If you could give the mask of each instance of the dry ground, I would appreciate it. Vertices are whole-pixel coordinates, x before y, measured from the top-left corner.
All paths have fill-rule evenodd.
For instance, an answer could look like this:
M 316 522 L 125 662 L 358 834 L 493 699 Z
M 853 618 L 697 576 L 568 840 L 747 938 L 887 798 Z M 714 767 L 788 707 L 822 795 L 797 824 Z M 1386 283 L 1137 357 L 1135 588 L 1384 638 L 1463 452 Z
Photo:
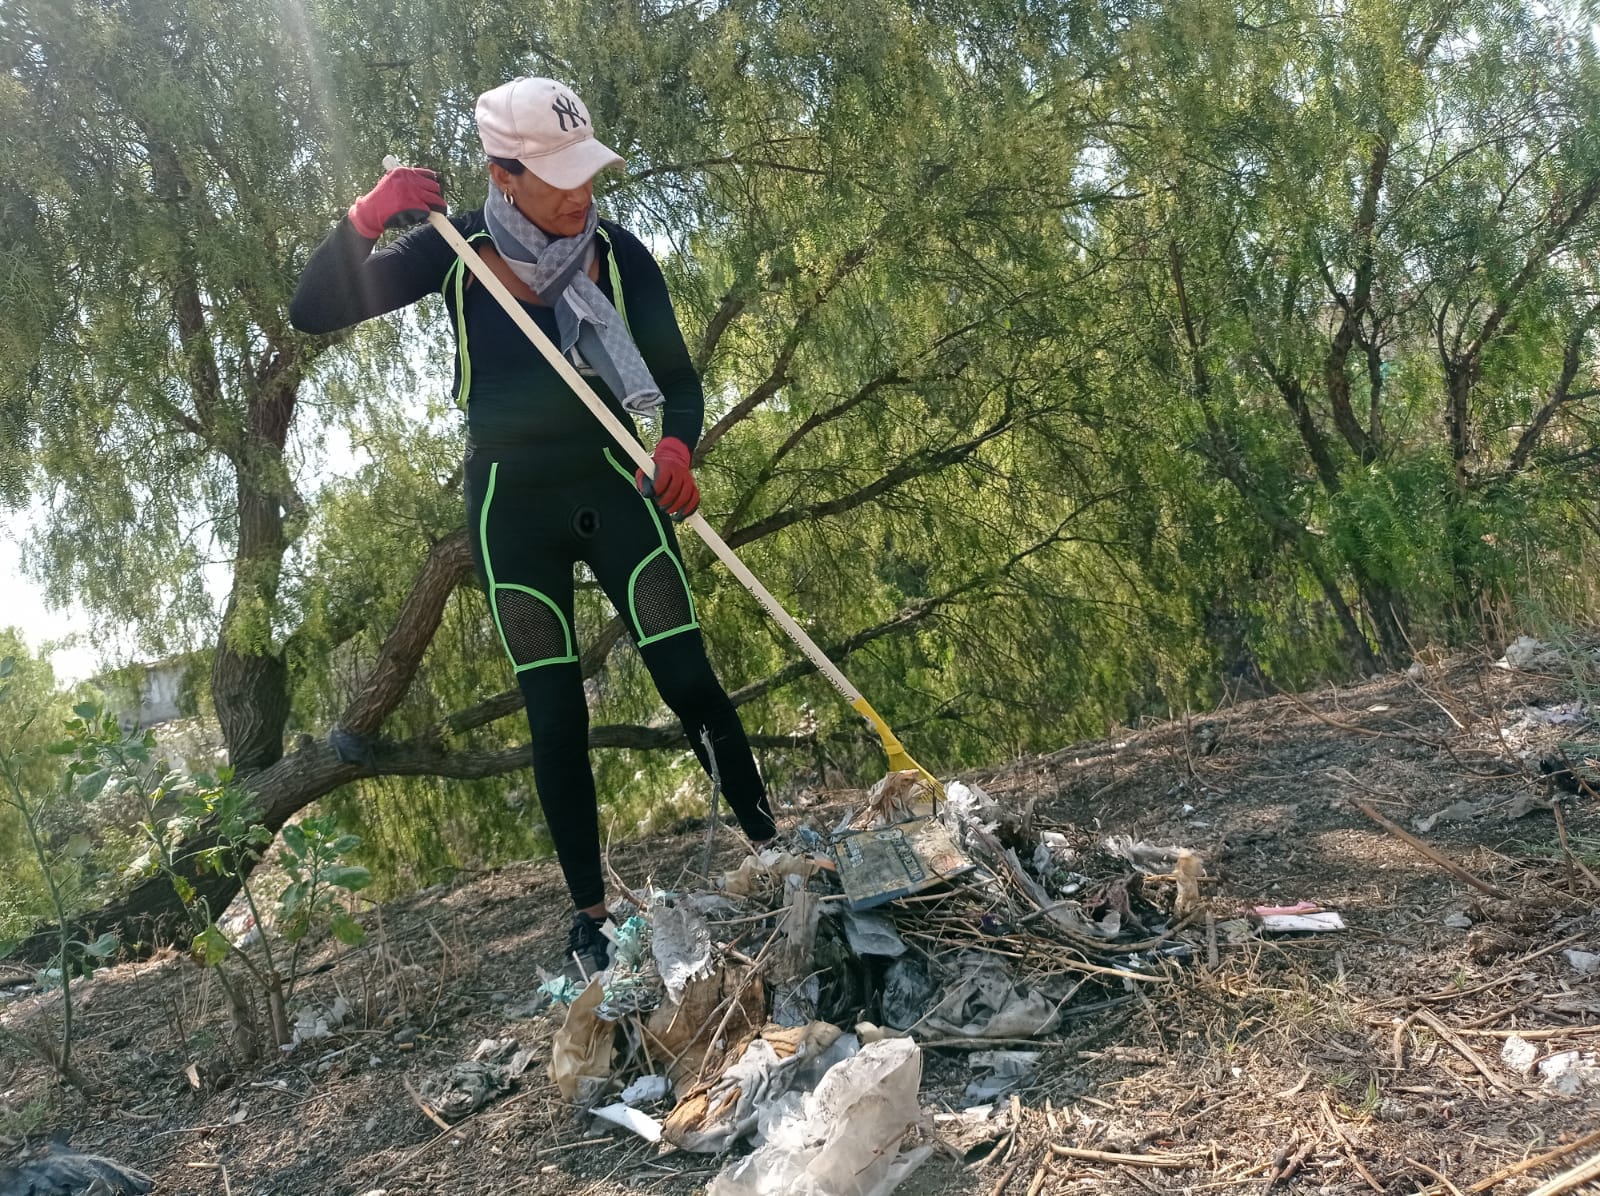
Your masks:
M 1037 816 L 1047 823 L 1194 847 L 1206 855 L 1210 907 L 1220 919 L 1245 906 L 1313 900 L 1345 914 L 1346 932 L 1220 946 L 1108 1010 L 1068 1020 L 1012 1109 L 1001 1107 L 997 1145 L 939 1153 L 900 1190 L 910 1196 L 1168 1191 L 1525 1193 L 1600 1151 L 1600 1083 L 1566 1096 L 1500 1061 L 1505 1038 L 1517 1031 L 1545 1057 L 1575 1049 L 1600 1051 L 1600 985 L 1569 963 L 1566 948 L 1600 951 L 1599 918 L 1600 800 L 1588 789 L 1566 798 L 1563 835 L 1548 803 L 1512 818 L 1518 799 L 1553 792 L 1516 753 L 1579 732 L 1517 725 L 1525 706 L 1548 708 L 1577 695 L 1572 670 L 1509 672 L 1481 660 L 1456 660 L 1355 686 L 1256 700 L 973 774 L 970 778 L 1007 803 L 1038 798 Z M 59 1090 L 32 1059 L 0 1049 L 0 1130 L 10 1147 L 54 1131 L 151 1172 L 161 1193 L 493 1196 L 698 1191 L 716 1174 L 717 1158 L 660 1152 L 617 1130 L 599 1136 L 564 1110 L 538 1064 L 515 1092 L 444 1133 L 408 1097 L 406 1082 L 463 1057 L 485 1036 L 547 1043 L 553 1024 L 519 1009 L 535 986 L 534 963 L 557 954 L 566 928 L 565 896 L 553 863 L 533 863 L 465 877 L 368 914 L 370 942 L 356 951 L 329 947 L 296 1001 L 344 993 L 358 1010 L 357 1029 L 262 1066 L 231 1062 L 222 1008 L 190 963 L 176 957 L 106 970 L 81 989 L 79 1065 L 101 1088 L 93 1098 Z M 1441 823 L 1421 838 L 1501 897 L 1477 889 L 1385 831 L 1353 804 L 1363 800 L 1402 826 L 1463 799 L 1496 803 L 1472 820 Z M 676 884 L 700 847 L 693 833 L 614 849 L 611 863 L 630 883 Z M 962 1050 L 927 1051 L 922 1098 L 930 1112 L 951 1107 L 969 1077 Z M 1052 1145 L 1104 1155 L 1145 1155 L 1138 1164 L 1054 1153 Z M 7 1018 L 43 1017 L 23 998 Z M 1517 1163 L 1573 1148 L 1517 1175 Z

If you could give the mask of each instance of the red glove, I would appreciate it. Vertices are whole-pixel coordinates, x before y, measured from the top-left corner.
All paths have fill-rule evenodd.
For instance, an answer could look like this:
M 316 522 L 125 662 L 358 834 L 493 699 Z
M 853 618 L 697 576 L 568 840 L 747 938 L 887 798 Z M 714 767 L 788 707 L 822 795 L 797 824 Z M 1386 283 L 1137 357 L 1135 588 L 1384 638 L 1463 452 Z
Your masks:
M 387 172 L 373 189 L 354 203 L 348 213 L 351 223 L 362 236 L 375 241 L 386 227 L 395 227 L 424 220 L 428 210 L 445 211 L 446 207 L 436 174 L 430 170 L 412 167 L 398 167 Z
M 654 498 L 658 506 L 675 519 L 681 520 L 692 514 L 698 507 L 700 499 L 698 488 L 691 472 L 691 455 L 687 444 L 674 437 L 664 437 L 658 443 L 652 455 L 655 466 L 654 481 L 646 477 L 642 470 L 636 471 L 636 482 L 641 494 Z

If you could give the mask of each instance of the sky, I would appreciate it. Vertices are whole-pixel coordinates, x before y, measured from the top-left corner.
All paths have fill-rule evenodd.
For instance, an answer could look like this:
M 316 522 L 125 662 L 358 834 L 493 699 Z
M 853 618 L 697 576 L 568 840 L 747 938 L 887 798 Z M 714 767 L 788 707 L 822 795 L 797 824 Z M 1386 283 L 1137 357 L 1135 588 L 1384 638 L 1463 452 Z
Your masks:
M 0 521 L 0 627 L 16 627 L 33 653 L 43 654 L 49 645 L 81 636 L 87 629 L 87 615 L 81 608 L 62 611 L 51 610 L 44 601 L 43 587 L 23 573 L 21 537 L 31 520 L 25 517 Z M 70 685 L 87 679 L 101 670 L 100 656 L 84 642 L 78 645 L 61 644 L 48 653 L 59 683 Z

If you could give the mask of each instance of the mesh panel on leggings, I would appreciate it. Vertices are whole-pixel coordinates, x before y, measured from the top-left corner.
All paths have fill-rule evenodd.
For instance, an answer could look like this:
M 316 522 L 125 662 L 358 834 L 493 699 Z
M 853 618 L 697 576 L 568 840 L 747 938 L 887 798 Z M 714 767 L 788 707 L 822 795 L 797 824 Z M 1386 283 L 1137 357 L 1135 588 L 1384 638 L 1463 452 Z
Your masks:
M 496 587 L 495 600 L 500 623 L 512 661 L 518 666 L 567 657 L 569 653 L 566 634 L 561 620 L 550 605 L 528 592 L 506 587 Z
M 664 552 L 660 552 L 639 571 L 634 582 L 633 599 L 640 637 L 645 639 L 692 624 L 694 618 L 682 575 L 673 560 Z

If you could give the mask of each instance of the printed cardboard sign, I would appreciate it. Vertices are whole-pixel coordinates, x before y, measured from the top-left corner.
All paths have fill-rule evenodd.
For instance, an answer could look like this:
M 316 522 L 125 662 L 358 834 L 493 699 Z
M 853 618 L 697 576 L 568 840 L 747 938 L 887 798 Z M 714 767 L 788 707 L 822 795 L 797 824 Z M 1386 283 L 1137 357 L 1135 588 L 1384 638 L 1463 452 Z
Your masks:
M 833 852 L 848 905 L 852 910 L 864 910 L 926 889 L 971 870 L 975 865 L 960 852 L 941 823 L 929 817 L 848 834 L 834 841 Z

